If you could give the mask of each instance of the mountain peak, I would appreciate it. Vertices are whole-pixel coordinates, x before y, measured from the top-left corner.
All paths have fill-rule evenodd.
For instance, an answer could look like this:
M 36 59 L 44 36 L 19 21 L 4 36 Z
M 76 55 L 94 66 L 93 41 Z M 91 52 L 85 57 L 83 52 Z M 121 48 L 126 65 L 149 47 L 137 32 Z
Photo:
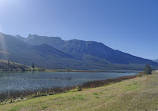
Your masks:
M 28 39 L 38 38 L 49 39 L 47 38 L 51 39 L 49 38 L 62 40 L 60 37 L 52 37 L 46 36 L 42 36 L 35 34 L 29 34 L 28 37 Z
M 28 39 L 31 39 L 35 37 L 39 37 L 39 36 L 35 34 L 31 35 L 33 34 L 29 34 L 28 37 Z
M 116 50 L 114 50 L 111 48 L 102 43 L 94 41 L 87 41 L 74 39 L 65 41 L 58 37 L 39 36 L 39 35 L 34 34 L 34 35 L 30 34 L 27 38 L 23 38 L 20 36 L 11 36 L 4 34 L 3 35 L 4 39 L 7 49 L 8 55 L 7 57 L 11 60 L 24 64 L 30 65 L 33 61 L 37 64 L 45 66 L 47 68 L 61 68 L 82 69 L 102 69 L 100 70 L 109 69 L 139 69 L 144 67 L 144 64 L 148 63 L 149 64 L 153 66 L 158 66 L 158 63 L 142 58 L 138 57 Z M 0 54 L 0 59 L 2 59 L 6 56 L 2 56 L 6 53 L 2 52 Z M 2 45 L 1 42 L 0 45 Z M 30 56 L 27 55 L 29 54 Z

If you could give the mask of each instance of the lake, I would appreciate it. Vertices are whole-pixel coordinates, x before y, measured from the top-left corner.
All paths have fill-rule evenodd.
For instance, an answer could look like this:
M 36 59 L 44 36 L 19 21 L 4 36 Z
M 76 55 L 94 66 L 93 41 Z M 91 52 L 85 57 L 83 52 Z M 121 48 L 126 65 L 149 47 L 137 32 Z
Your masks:
M 34 90 L 39 90 L 47 88 L 63 87 L 72 86 L 80 84 L 80 85 L 86 82 L 90 81 L 99 80 L 103 80 L 108 79 L 115 78 L 123 76 L 135 75 L 138 73 L 134 72 L 117 73 L 111 72 L 26 72 L 24 73 L 0 73 L 0 93 L 2 93 L 10 91 L 15 91 Z

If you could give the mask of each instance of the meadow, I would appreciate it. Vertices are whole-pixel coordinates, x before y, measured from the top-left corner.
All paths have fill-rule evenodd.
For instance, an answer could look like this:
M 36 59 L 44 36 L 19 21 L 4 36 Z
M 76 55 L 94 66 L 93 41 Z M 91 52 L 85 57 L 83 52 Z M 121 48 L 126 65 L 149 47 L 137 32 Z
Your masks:
M 111 84 L 95 88 L 92 88 L 84 89 L 81 91 L 73 91 L 73 90 L 66 93 L 59 94 L 40 97 L 24 100 L 18 102 L 10 103 L 4 105 L 0 105 L 0 111 L 52 111 L 102 111 L 107 110 L 105 111 L 110 111 L 125 110 L 123 111 L 132 110 L 157 110 L 158 108 L 158 73 L 155 72 L 151 75 L 144 76 L 142 77 L 138 77 L 133 79 L 125 80 L 121 82 L 117 83 L 111 83 Z

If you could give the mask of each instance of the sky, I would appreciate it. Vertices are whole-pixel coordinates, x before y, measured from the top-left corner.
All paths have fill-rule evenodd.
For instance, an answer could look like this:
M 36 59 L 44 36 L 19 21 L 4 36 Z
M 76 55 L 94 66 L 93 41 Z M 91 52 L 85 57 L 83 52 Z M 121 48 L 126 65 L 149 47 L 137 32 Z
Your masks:
M 110 47 L 133 55 L 149 59 L 158 59 L 158 0 L 0 0 L 0 32 L 12 35 L 20 35 L 26 38 L 29 34 L 33 34 L 49 36 L 55 36 L 60 37 L 65 40 L 76 39 L 101 42 Z

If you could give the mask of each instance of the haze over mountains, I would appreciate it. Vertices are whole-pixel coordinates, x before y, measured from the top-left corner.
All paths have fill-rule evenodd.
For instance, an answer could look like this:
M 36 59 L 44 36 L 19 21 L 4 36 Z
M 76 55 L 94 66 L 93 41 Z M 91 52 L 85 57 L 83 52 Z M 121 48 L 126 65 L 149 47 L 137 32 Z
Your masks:
M 158 62 L 158 59 L 155 59 L 157 60 L 153 60 L 156 62 Z
M 102 43 L 100 43 L 93 41 L 71 40 L 65 41 L 58 37 L 52 37 L 33 35 L 29 35 L 28 38 L 24 38 L 19 36 L 15 36 L 3 34 L 1 32 L 0 37 L 0 59 L 9 59 L 9 60 L 24 64 L 29 65 L 33 62 L 39 66 L 40 66 L 53 69 L 63 69 L 61 68 L 74 69 L 95 70 L 117 69 L 142 69 L 146 63 L 147 63 L 157 68 L 158 64 L 158 63 L 152 61 L 147 59 L 145 59 L 138 57 L 122 52 L 118 50 L 115 50 L 107 46 Z

